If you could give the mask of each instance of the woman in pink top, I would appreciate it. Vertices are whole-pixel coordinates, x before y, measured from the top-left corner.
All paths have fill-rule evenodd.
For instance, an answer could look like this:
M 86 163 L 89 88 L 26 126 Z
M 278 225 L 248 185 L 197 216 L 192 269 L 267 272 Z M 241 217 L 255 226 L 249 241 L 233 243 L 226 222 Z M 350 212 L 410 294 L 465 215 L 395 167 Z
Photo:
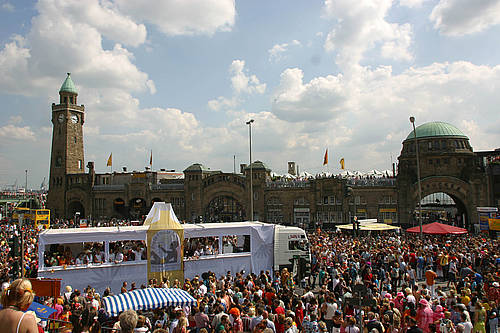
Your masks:
M 417 311 L 417 323 L 418 327 L 422 329 L 424 333 L 430 333 L 429 324 L 433 324 L 433 318 L 434 314 L 432 309 L 431 309 L 427 300 L 422 298 L 419 302 L 419 307 Z

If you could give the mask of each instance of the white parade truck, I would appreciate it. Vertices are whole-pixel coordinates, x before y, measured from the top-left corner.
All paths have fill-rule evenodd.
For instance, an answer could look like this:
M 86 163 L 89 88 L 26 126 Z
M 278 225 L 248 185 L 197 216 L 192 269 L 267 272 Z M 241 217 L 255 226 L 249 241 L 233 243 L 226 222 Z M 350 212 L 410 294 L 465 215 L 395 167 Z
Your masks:
M 69 285 L 80 290 L 90 285 L 100 292 L 109 286 L 114 293 L 119 292 L 123 282 L 127 281 L 129 286 L 134 281 L 139 288 L 142 284 L 147 284 L 147 265 L 146 246 L 148 226 L 121 226 L 116 227 L 81 228 L 75 229 L 51 229 L 43 231 L 39 234 L 39 262 L 38 277 L 62 279 L 61 286 Z M 308 239 L 304 230 L 296 227 L 277 225 L 259 222 L 233 222 L 222 223 L 181 224 L 184 230 L 183 263 L 185 278 L 190 278 L 208 271 L 214 272 L 218 278 L 229 271 L 233 273 L 242 271 L 258 274 L 262 271 L 280 270 L 285 267 L 297 274 L 302 275 L 310 263 L 310 255 Z

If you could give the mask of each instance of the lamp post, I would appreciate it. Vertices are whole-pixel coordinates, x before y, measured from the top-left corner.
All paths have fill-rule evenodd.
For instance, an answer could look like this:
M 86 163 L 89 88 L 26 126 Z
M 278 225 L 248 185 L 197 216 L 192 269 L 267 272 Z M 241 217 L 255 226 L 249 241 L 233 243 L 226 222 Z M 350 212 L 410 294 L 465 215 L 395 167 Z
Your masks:
M 420 233 L 420 238 L 423 238 L 422 221 L 422 217 L 421 202 L 422 198 L 421 183 L 420 171 L 419 162 L 419 149 L 415 125 L 415 117 L 411 116 L 410 119 L 411 124 L 412 122 L 416 151 L 417 173 L 418 190 L 419 206 L 419 217 L 418 215 L 419 223 Z
M 250 221 L 253 221 L 254 217 L 253 202 L 253 182 L 252 161 L 252 132 L 251 128 L 253 121 L 254 123 L 254 119 L 251 119 L 245 123 L 249 126 L 249 156 L 250 176 Z

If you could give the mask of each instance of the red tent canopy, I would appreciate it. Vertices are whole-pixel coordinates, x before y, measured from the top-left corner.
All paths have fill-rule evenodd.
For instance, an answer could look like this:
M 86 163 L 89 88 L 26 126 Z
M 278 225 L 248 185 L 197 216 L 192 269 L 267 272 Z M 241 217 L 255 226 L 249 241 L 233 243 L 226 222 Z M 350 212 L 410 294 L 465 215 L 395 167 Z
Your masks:
M 468 231 L 465 229 L 437 222 L 433 222 L 433 223 L 422 225 L 422 232 L 425 234 L 435 234 L 433 235 L 442 234 L 466 234 Z M 416 233 L 420 233 L 420 226 L 416 226 L 406 230 L 407 232 Z

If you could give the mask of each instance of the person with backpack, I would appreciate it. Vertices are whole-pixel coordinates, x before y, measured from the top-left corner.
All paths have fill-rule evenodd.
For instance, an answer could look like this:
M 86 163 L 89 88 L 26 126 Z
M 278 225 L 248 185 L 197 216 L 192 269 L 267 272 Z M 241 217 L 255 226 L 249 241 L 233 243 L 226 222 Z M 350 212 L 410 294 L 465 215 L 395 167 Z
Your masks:
M 452 321 L 451 320 L 451 312 L 445 310 L 444 314 L 444 318 L 441 318 L 438 323 L 439 331 L 441 333 L 454 333 L 456 332 L 455 327 Z

